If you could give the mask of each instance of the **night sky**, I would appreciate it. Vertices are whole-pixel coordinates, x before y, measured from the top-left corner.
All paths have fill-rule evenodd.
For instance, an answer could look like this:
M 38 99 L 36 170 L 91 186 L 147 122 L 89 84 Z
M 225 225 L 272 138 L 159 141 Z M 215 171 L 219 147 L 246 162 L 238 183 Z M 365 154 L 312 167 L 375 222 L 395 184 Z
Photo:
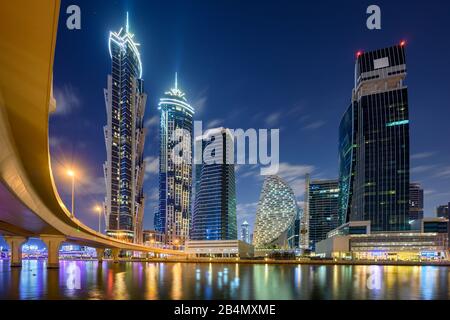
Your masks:
M 178 71 L 179 85 L 196 111 L 195 120 L 203 120 L 204 126 L 236 128 L 280 128 L 280 174 L 293 188 L 300 204 L 303 200 L 305 173 L 310 172 L 313 178 L 338 178 L 338 128 L 341 117 L 349 104 L 353 85 L 355 53 L 359 50 L 370 50 L 394 45 L 405 39 L 407 43 L 407 55 L 411 129 L 411 180 L 421 182 L 425 190 L 426 216 L 435 216 L 435 206 L 450 202 L 450 150 L 448 142 L 450 135 L 450 90 L 449 86 L 450 62 L 449 26 L 450 6 L 449 1 L 375 1 L 382 9 L 382 30 L 371 31 L 366 28 L 366 9 L 373 1 L 284 1 L 199 0 L 195 1 L 71 1 L 62 1 L 54 70 L 54 83 L 57 111 L 50 119 L 50 139 L 53 170 L 61 196 L 70 209 L 70 182 L 64 173 L 64 168 L 75 166 L 79 175 L 76 186 L 76 215 L 84 222 L 95 229 L 99 226 L 93 207 L 104 200 L 105 186 L 102 167 L 106 157 L 103 128 L 106 123 L 106 111 L 103 93 L 111 67 L 108 49 L 108 35 L 110 30 L 118 31 L 124 25 L 127 10 L 130 17 L 130 28 L 139 43 L 143 63 L 145 87 L 148 97 L 145 117 L 148 130 L 145 152 L 148 161 L 145 188 L 147 196 L 144 228 L 153 228 L 153 213 L 157 203 L 158 168 L 157 159 L 159 151 L 157 103 L 162 94 L 173 85 L 174 73 Z M 263 179 L 257 166 L 238 166 L 237 171 L 238 225 L 245 219 L 253 223 Z M 71 4 L 79 4 L 82 14 L 82 30 L 69 31 L 66 27 L 66 8 Z

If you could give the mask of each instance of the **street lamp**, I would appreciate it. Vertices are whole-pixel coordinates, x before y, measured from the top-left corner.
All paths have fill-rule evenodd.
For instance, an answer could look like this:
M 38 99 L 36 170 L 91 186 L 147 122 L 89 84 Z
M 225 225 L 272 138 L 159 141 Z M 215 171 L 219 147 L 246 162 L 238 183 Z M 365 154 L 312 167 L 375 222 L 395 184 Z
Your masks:
M 68 169 L 70 170 L 67 170 L 67 174 L 72 180 L 72 208 L 71 212 L 72 218 L 74 218 L 75 208 L 75 201 L 74 197 L 75 189 L 75 173 L 72 169 Z
M 101 215 L 102 211 L 101 207 L 97 205 L 94 209 L 95 209 L 95 210 L 98 214 L 98 232 L 101 233 Z

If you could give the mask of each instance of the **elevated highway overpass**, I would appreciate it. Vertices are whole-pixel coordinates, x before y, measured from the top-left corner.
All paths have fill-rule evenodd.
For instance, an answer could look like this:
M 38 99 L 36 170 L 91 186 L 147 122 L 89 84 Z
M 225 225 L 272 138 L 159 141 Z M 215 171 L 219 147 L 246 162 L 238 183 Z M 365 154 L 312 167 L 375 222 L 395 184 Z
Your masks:
M 21 245 L 30 237 L 41 238 L 48 247 L 48 267 L 55 267 L 59 265 L 58 251 L 62 241 L 85 245 L 97 248 L 101 257 L 105 248 L 111 248 L 116 260 L 120 250 L 125 250 L 174 255 L 185 255 L 182 251 L 163 249 L 128 243 L 103 235 L 88 227 L 71 215 L 58 194 L 52 174 L 49 150 L 49 114 L 57 105 L 52 96 L 52 77 L 60 4 L 59 0 L 28 0 L 24 1 L 0 1 L 0 169 L 0 232 L 9 244 L 12 256 L 11 266 L 21 266 Z

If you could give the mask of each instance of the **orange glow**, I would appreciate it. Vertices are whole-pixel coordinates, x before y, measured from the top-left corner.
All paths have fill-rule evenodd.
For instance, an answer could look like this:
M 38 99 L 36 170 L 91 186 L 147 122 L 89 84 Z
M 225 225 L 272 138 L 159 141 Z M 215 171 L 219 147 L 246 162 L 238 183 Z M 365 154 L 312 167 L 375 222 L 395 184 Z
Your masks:
M 406 45 L 406 41 L 404 40 L 403 39 L 400 43 L 400 47 L 401 45 L 402 47 Z
M 71 177 L 74 177 L 75 176 L 75 172 L 73 170 L 69 169 L 68 171 L 67 169 L 67 175 Z

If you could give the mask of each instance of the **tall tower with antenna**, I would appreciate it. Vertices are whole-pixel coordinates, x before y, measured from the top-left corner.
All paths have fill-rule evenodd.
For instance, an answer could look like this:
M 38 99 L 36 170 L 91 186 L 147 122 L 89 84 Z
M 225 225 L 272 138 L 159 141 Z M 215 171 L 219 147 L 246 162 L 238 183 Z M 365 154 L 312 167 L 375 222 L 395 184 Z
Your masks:
M 112 71 L 108 78 L 107 87 L 104 91 L 107 115 L 107 124 L 104 129 L 107 157 L 104 168 L 106 187 L 106 196 L 104 206 L 107 231 L 107 235 L 126 241 L 138 243 L 142 243 L 142 225 L 144 210 L 144 202 L 143 184 L 145 169 L 145 163 L 143 159 L 143 153 L 145 138 L 145 131 L 143 120 L 147 96 L 144 91 L 144 83 L 142 79 L 142 63 L 138 48 L 139 44 L 134 41 L 134 34 L 130 33 L 128 13 L 127 12 L 125 31 L 122 27 L 118 32 L 110 32 L 109 41 L 109 51 L 112 62 Z
M 159 103 L 160 117 L 160 159 L 159 188 L 159 210 L 157 214 L 155 229 L 165 235 L 165 240 L 167 244 L 176 246 L 181 245 L 189 238 L 189 227 L 191 212 L 192 182 L 192 145 L 193 123 L 194 108 L 188 104 L 185 94 L 178 86 L 178 77 L 176 72 L 175 77 L 174 87 L 167 91 L 161 99 Z M 180 155 L 179 149 L 182 150 Z

